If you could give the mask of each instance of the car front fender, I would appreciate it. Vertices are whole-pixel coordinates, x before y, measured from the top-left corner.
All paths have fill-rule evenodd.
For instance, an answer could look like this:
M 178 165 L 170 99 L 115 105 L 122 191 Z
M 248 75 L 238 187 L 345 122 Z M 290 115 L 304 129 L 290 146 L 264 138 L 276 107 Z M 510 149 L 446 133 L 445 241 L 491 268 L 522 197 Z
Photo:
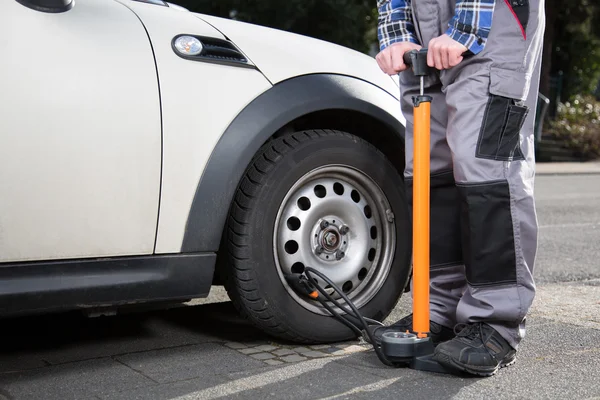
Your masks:
M 383 124 L 402 139 L 404 134 L 404 128 L 398 100 L 387 92 L 376 86 L 363 80 L 342 75 L 324 74 L 316 74 L 297 77 L 279 83 L 259 96 L 243 109 L 232 122 L 223 134 L 212 153 L 199 182 L 188 217 L 181 252 L 218 251 L 229 208 L 239 183 L 252 158 L 264 143 L 281 128 L 298 118 L 311 113 L 327 110 L 344 110 L 363 114 Z

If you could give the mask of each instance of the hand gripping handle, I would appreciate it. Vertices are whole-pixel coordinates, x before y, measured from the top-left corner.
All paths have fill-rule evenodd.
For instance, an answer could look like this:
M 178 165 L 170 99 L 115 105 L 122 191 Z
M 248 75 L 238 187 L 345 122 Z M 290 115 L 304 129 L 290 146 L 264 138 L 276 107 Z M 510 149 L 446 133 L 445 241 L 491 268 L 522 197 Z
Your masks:
M 427 48 L 423 48 L 419 50 L 412 50 L 404 53 L 403 58 L 404 63 L 409 66 L 412 66 L 412 69 L 415 76 L 427 76 L 429 68 L 427 64 Z

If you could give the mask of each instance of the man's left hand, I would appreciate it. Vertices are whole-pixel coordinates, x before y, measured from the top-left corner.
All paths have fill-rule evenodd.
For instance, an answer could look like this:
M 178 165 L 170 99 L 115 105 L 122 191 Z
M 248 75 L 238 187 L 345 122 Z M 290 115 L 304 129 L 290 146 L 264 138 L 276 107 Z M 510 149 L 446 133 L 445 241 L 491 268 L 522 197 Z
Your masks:
M 439 70 L 448 69 L 457 65 L 463 60 L 463 54 L 468 50 L 465 46 L 454 40 L 447 35 L 444 34 L 436 38 L 429 40 L 427 60 L 429 67 L 434 67 Z

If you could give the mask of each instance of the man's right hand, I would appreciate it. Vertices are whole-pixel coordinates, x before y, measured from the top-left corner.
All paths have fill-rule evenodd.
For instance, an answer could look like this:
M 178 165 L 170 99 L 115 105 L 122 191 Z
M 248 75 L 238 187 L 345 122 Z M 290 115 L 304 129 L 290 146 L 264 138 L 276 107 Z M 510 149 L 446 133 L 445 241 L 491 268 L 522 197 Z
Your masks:
M 395 75 L 407 69 L 407 65 L 403 62 L 403 57 L 405 53 L 414 49 L 420 50 L 422 46 L 409 42 L 398 42 L 386 47 L 384 50 L 377 54 L 376 59 L 378 64 L 382 71 L 389 75 Z

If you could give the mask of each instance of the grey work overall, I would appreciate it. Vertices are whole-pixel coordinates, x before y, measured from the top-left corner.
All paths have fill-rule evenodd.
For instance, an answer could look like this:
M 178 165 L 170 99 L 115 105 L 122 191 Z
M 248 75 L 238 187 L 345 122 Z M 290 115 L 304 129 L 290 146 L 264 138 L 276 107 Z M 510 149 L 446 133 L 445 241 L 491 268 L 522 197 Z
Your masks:
M 496 0 L 490 34 L 483 52 L 466 58 L 457 66 L 445 71 L 437 71 L 426 79 L 425 94 L 432 96 L 431 113 L 431 269 L 430 300 L 431 320 L 451 328 L 458 323 L 485 322 L 492 326 L 516 349 L 524 335 L 526 315 L 532 303 L 535 292 L 533 269 L 537 246 L 537 219 L 533 195 L 534 183 L 534 121 L 538 90 L 545 16 L 542 0 Z M 444 33 L 455 10 L 455 0 L 412 0 L 412 6 L 417 37 L 425 48 L 431 39 Z M 408 69 L 400 74 L 402 112 L 407 117 L 405 174 L 408 194 L 412 198 L 412 96 L 418 94 L 419 82 Z

